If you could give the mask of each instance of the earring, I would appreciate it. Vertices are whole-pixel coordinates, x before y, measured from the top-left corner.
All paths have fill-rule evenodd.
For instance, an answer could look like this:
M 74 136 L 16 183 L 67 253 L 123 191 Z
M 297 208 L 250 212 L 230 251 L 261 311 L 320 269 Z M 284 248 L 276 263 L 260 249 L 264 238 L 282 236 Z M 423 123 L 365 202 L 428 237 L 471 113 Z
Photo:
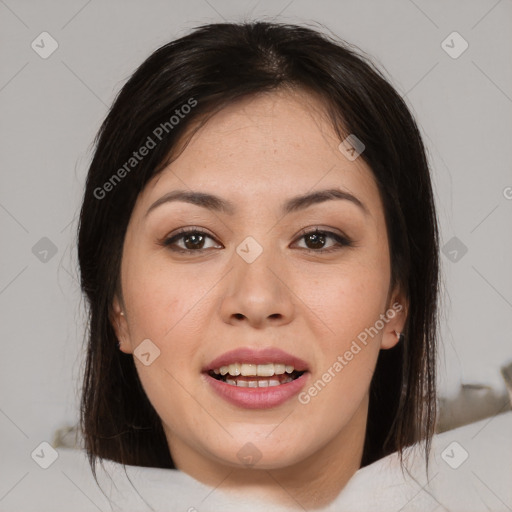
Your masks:
M 125 316 L 123 311 L 121 311 L 120 314 L 121 316 Z
M 397 341 L 399 342 L 401 341 L 402 333 L 399 332 L 395 330 L 396 331 L 394 331 L 397 337 Z

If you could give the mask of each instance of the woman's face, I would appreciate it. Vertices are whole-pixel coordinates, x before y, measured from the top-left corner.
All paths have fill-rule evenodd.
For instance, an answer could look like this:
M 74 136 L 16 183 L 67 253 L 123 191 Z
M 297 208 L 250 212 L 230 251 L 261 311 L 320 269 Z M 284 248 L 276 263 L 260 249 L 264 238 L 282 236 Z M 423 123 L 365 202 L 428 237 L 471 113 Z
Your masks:
M 302 93 L 276 92 L 247 99 L 218 112 L 193 138 L 182 154 L 148 184 L 137 200 L 126 234 L 121 269 L 122 299 L 114 301 L 115 323 L 123 353 L 132 354 L 143 386 L 162 422 L 174 460 L 180 469 L 203 476 L 223 466 L 269 469 L 309 467 L 335 457 L 359 468 L 365 431 L 369 386 L 380 349 L 393 347 L 406 319 L 403 298 L 390 287 L 390 259 L 383 207 L 371 170 L 352 150 L 344 151 L 318 101 Z

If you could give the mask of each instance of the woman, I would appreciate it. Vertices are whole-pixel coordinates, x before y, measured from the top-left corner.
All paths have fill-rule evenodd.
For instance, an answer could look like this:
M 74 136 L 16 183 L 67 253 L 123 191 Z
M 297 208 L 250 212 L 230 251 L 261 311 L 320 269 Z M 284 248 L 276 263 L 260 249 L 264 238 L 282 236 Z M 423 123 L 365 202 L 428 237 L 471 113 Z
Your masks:
M 358 469 L 394 452 L 423 440 L 427 453 L 435 422 L 435 359 L 438 276 L 438 231 L 429 171 L 419 131 L 403 100 L 372 64 L 347 45 L 305 27 L 260 23 L 207 25 L 155 51 L 137 70 L 118 95 L 98 135 L 95 154 L 89 170 L 79 229 L 79 257 L 82 285 L 90 307 L 88 352 L 83 391 L 81 424 L 91 467 L 99 457 L 130 465 L 179 469 L 202 483 L 265 496 L 276 503 L 291 500 L 307 509 L 331 503 Z

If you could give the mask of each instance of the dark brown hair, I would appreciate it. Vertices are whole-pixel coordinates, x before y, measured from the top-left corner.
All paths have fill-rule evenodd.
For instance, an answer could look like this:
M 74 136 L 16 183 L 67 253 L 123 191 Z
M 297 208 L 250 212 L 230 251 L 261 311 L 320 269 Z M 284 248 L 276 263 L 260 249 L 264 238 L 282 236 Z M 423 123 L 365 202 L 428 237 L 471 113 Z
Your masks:
M 362 466 L 424 439 L 427 454 L 435 422 L 436 346 L 438 283 L 438 230 L 428 163 L 419 130 L 404 101 L 374 64 L 353 46 L 306 27 L 263 22 L 209 24 L 158 49 L 137 69 L 118 94 L 96 137 L 95 153 L 89 169 L 80 220 L 78 245 L 81 285 L 89 303 L 88 343 L 81 404 L 81 431 L 93 471 L 96 458 L 113 460 L 124 464 L 168 468 L 174 467 L 160 419 L 141 386 L 133 359 L 116 348 L 117 339 L 110 320 L 114 295 L 119 289 L 120 264 L 125 233 L 135 201 L 149 180 L 164 168 L 185 130 L 231 103 L 251 95 L 288 88 L 310 92 L 321 99 L 341 140 L 352 133 L 366 145 L 361 156 L 373 171 L 383 201 L 390 247 L 392 284 L 401 284 L 409 305 L 403 340 L 395 348 L 381 351 L 371 385 L 369 411 Z M 162 127 L 158 144 L 142 159 L 129 168 L 125 165 L 158 127 Z M 169 120 L 183 105 L 195 105 L 175 123 Z

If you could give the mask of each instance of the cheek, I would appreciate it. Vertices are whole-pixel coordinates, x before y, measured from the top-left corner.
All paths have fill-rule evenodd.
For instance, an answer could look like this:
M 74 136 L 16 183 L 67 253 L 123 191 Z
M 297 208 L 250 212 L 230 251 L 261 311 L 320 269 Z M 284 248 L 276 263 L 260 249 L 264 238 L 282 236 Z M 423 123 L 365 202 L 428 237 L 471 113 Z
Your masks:
M 135 260 L 132 265 L 127 266 L 123 292 L 126 303 L 130 305 L 132 334 L 134 338 L 146 337 L 154 340 L 158 344 L 166 344 L 187 325 L 188 329 L 195 329 L 198 324 L 192 321 L 204 308 L 208 292 L 215 283 L 214 276 L 206 274 L 199 279 L 196 272 L 192 277 L 189 272 L 182 272 L 169 265 L 151 265 L 150 261 L 143 265 L 137 265 Z
M 333 269 L 316 276 L 310 272 L 307 280 L 297 280 L 294 289 L 303 302 L 314 312 L 325 333 L 324 339 L 329 339 L 328 347 L 344 348 L 339 345 L 353 339 L 361 332 L 374 325 L 380 314 L 385 312 L 389 281 L 389 273 L 384 264 L 370 265 L 356 263 Z
M 387 291 L 387 282 L 380 275 L 353 271 L 332 276 L 322 287 L 303 287 L 301 297 L 309 297 L 303 301 L 314 310 L 322 321 L 319 325 L 316 338 L 318 359 L 313 378 L 299 398 L 315 418 L 323 418 L 320 428 L 332 431 L 333 435 L 342 425 L 347 423 L 360 406 L 368 391 L 380 349 L 381 332 L 369 331 L 384 311 Z
M 340 420 L 339 415 L 351 415 L 361 402 L 368 390 L 379 353 L 382 331 L 375 332 L 375 325 L 385 311 L 389 282 L 389 274 L 385 261 L 380 261 L 376 258 L 366 261 L 362 257 L 358 262 L 336 269 L 330 269 L 327 276 L 311 276 L 310 282 L 297 282 L 297 294 L 316 315 L 311 316 L 317 325 L 316 337 L 319 359 L 314 378 L 309 387 L 305 389 L 304 402 L 309 400 L 316 414 L 333 419 L 332 428 Z

